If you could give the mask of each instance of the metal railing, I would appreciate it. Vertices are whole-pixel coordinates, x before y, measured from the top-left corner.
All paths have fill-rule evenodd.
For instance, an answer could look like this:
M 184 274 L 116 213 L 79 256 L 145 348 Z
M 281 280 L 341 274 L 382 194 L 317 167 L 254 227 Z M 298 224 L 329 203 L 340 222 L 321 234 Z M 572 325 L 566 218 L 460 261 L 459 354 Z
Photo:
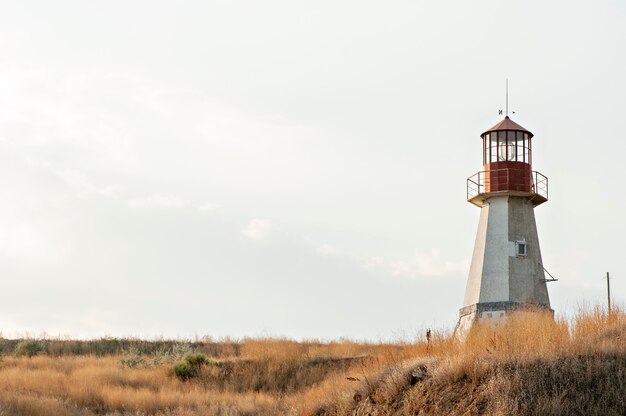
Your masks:
M 516 189 L 501 189 L 503 184 L 509 184 L 509 175 L 512 171 L 519 172 L 512 169 L 496 169 L 498 170 L 482 171 L 478 172 L 467 179 L 467 199 L 469 200 L 478 195 L 493 192 L 491 178 L 498 177 L 497 187 L 499 191 L 507 191 L 516 192 Z M 536 171 L 532 171 L 525 174 L 530 173 L 528 188 L 529 194 L 536 194 L 548 200 L 548 178 L 542 174 Z M 506 176 L 503 180 L 502 174 L 506 172 Z M 515 177 L 519 178 L 520 174 L 516 173 Z M 525 193 L 527 191 L 520 191 Z

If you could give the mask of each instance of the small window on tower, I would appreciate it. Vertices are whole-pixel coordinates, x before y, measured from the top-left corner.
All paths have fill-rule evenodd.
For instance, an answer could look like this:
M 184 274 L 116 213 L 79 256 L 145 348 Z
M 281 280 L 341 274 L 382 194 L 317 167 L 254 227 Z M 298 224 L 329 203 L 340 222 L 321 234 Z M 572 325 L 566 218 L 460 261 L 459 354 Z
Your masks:
M 517 241 L 516 244 L 516 256 L 526 256 L 527 254 L 527 245 L 525 241 Z

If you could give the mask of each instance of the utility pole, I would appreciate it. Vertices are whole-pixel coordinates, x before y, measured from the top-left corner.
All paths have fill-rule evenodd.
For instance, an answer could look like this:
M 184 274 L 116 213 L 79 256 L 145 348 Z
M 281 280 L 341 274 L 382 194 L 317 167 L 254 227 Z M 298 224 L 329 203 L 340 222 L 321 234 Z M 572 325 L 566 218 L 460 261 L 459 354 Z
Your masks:
M 606 273 L 607 287 L 607 295 L 608 307 L 608 311 L 609 317 L 611 314 L 611 304 L 610 285 L 610 281 L 609 272 Z

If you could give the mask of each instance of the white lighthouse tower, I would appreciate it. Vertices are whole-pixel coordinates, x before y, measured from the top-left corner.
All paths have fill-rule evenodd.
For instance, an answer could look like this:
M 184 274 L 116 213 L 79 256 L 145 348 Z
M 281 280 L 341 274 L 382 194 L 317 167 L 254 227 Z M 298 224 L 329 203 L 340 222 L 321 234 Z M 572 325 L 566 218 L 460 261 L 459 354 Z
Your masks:
M 483 170 L 467 179 L 467 200 L 480 208 L 480 217 L 467 284 L 463 306 L 460 310 L 457 331 L 461 334 L 465 333 L 474 322 L 488 322 L 497 323 L 514 311 L 543 310 L 551 312 L 534 213 L 534 208 L 548 200 L 548 179 L 532 169 L 532 133 L 510 119 L 507 115 L 503 120 L 482 134 Z

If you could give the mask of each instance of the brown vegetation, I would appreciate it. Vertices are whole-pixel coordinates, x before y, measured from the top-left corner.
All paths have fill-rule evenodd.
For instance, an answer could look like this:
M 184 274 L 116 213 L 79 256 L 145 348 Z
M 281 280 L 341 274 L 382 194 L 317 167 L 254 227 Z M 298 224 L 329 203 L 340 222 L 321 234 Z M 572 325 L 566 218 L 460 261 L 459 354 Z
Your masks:
M 582 313 L 571 322 L 555 321 L 548 315 L 521 316 L 513 317 L 504 325 L 496 329 L 485 327 L 475 327 L 463 344 L 451 338 L 435 339 L 431 355 L 389 365 L 374 378 L 361 385 L 353 396 L 335 401 L 317 410 L 319 415 L 574 415 L 626 415 L 626 315 L 621 311 L 614 311 L 610 316 L 598 309 Z
M 555 321 L 549 316 L 515 316 L 500 328 L 477 327 L 462 344 L 453 337 L 435 333 L 429 346 L 424 342 L 388 344 L 371 344 L 346 341 L 326 343 L 268 339 L 215 342 L 206 340 L 190 343 L 112 339 L 81 341 L 46 339 L 0 340 L 0 415 L 181 415 L 470 415 L 626 415 L 626 315 L 618 310 L 610 316 L 598 310 L 582 313 L 571 322 Z M 190 377 L 177 377 L 174 368 L 186 359 L 198 364 Z

